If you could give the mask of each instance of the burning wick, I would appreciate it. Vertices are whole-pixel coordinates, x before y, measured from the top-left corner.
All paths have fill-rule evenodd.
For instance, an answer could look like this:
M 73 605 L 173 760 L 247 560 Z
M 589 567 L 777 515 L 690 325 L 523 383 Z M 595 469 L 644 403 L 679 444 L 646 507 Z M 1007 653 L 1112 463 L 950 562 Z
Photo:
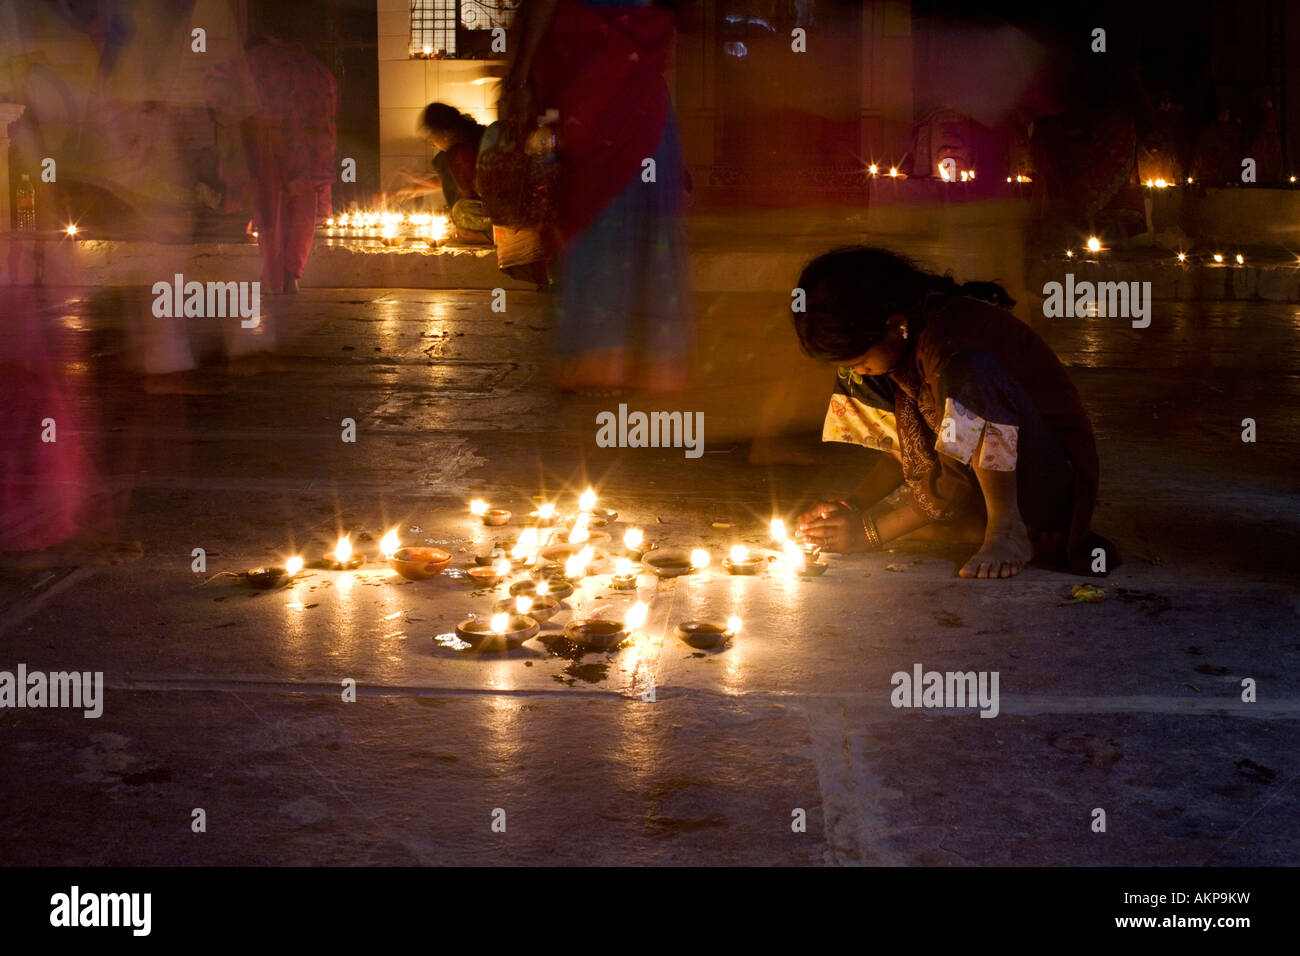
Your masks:
M 708 551 L 702 548 L 697 548 L 692 551 L 690 557 L 690 563 L 693 569 L 699 570 L 705 568 L 710 564 L 711 558 Z
M 788 569 L 797 572 L 804 569 L 807 563 L 807 553 L 794 542 L 788 540 L 783 543 L 783 552 L 785 563 Z
M 504 634 L 509 626 L 510 616 L 506 613 L 502 612 L 493 615 L 490 620 L 490 627 L 492 632 L 498 635 Z
M 581 553 L 570 555 L 565 564 L 565 577 L 571 580 L 575 580 L 584 576 L 585 570 L 585 566 L 581 558 Z
M 510 563 L 507 559 L 503 558 L 493 566 L 494 573 L 500 577 L 505 578 L 509 576 L 511 572 L 511 567 Z
M 740 631 L 742 624 L 741 620 L 738 616 L 730 616 L 727 623 L 727 634 L 734 635 Z
M 638 601 L 628 610 L 624 620 L 624 626 L 629 634 L 636 631 L 644 625 L 648 615 L 648 604 Z
M 396 527 L 384 535 L 380 542 L 380 549 L 385 559 L 390 559 L 393 555 L 401 546 Z
M 1099 239 L 1092 235 L 1087 241 L 1086 245 L 1088 250 L 1095 253 L 1100 251 L 1102 247 Z
M 544 597 L 549 593 L 550 587 L 549 582 L 544 578 L 536 584 L 535 592 L 538 597 Z
M 778 517 L 771 520 L 770 529 L 771 535 L 775 542 L 779 544 L 784 543 L 787 538 L 787 533 L 784 521 Z
M 545 503 L 540 505 L 537 510 L 537 514 L 538 518 L 544 521 L 549 521 L 553 519 L 555 514 L 555 503 Z
M 641 551 L 644 540 L 644 534 L 642 530 L 634 527 L 627 530 L 624 536 L 623 542 L 628 551 L 637 552 Z
M 579 508 L 581 512 L 589 512 L 594 508 L 597 501 L 597 497 L 593 488 L 589 486 L 579 497 Z
M 294 556 L 287 560 L 285 567 L 286 574 L 290 577 L 296 576 L 302 569 L 304 565 L 304 559 L 298 556 Z
M 484 501 L 480 499 L 476 499 L 471 502 L 470 507 L 471 512 L 476 516 L 481 517 L 488 511 L 488 504 Z
M 65 232 L 68 236 L 72 237 L 76 236 L 78 231 L 78 227 L 74 224 L 69 224 L 66 228 Z
M 516 600 L 516 605 L 517 613 L 521 615 L 527 615 L 532 608 L 533 604 L 533 599 L 526 595 L 519 595 Z
M 590 535 L 584 524 L 577 524 L 570 533 L 568 537 L 568 542 L 572 544 L 576 544 L 585 542 L 589 540 Z
M 626 557 L 621 557 L 616 563 L 616 568 L 611 580 L 612 587 L 622 590 L 631 590 L 636 587 L 637 579 L 633 569 L 632 561 Z
M 539 538 L 536 529 L 528 528 L 522 532 L 518 541 L 511 553 L 512 557 L 517 560 L 532 559 L 539 547 Z
M 352 553 L 352 547 L 348 536 L 340 536 L 337 542 L 334 556 L 337 563 L 344 566 L 351 559 Z
M 734 545 L 730 550 L 729 556 L 731 561 L 737 564 L 744 563 L 749 561 L 749 554 L 747 549 L 742 545 Z

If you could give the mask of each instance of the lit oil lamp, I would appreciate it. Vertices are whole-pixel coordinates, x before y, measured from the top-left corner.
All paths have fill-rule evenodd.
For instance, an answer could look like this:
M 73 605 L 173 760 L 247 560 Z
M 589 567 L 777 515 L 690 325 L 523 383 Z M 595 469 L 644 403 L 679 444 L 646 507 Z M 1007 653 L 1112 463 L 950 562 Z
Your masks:
M 287 560 L 284 567 L 261 567 L 248 570 L 239 575 L 240 579 L 250 586 L 255 588 L 264 590 L 273 588 L 290 581 L 302 570 L 304 563 L 302 558 L 295 556 Z
M 643 602 L 638 601 L 629 609 L 623 622 L 610 619 L 593 618 L 572 621 L 567 624 L 564 631 L 565 637 L 576 643 L 600 649 L 609 649 L 623 642 L 645 623 L 649 607 Z
M 526 528 L 522 532 L 518 541 L 511 551 L 511 560 L 521 564 L 530 564 L 535 561 L 540 547 L 540 538 L 535 528 Z
M 773 517 L 770 523 L 770 533 L 773 540 L 777 545 L 783 545 L 786 541 L 788 536 L 784 520 L 778 517 Z
M 711 557 L 708 551 L 702 548 L 696 548 L 691 551 L 689 559 L 689 563 L 692 570 L 701 570 L 709 566 L 711 562 Z
M 635 590 L 637 586 L 637 576 L 631 559 L 622 556 L 616 563 L 616 568 L 611 580 L 611 587 L 617 590 Z
M 729 557 L 723 561 L 724 568 L 730 573 L 736 575 L 754 575 L 764 563 L 762 557 L 750 553 L 747 548 L 742 545 L 735 545 L 730 550 Z
M 557 569 L 557 574 L 551 577 L 543 576 L 536 580 L 525 580 L 517 582 L 511 585 L 509 591 L 512 596 L 531 595 L 538 599 L 549 598 L 559 602 L 572 595 L 574 591 L 573 585 L 562 577 L 562 569 Z
M 567 537 L 568 543 L 573 544 L 578 544 L 586 542 L 590 539 L 590 534 L 584 522 L 575 525 Z
M 597 501 L 597 496 L 593 488 L 589 486 L 579 497 L 578 503 L 580 512 L 590 512 L 594 508 Z
M 480 566 L 468 569 L 468 577 L 472 584 L 478 587 L 494 587 L 510 575 L 512 569 L 509 560 L 501 559 L 491 566 Z
M 808 544 L 801 546 L 787 540 L 783 546 L 783 565 L 790 571 L 802 577 L 818 576 L 824 573 L 828 567 L 827 563 L 819 560 L 820 550 L 817 546 Z
M 556 507 L 554 503 L 543 503 L 538 506 L 537 510 L 531 513 L 530 516 L 534 521 L 538 527 L 548 527 L 553 524 L 556 516 Z
M 623 539 L 623 543 L 628 555 L 635 560 L 639 560 L 642 556 L 644 552 L 644 542 L 645 538 L 644 533 L 640 528 L 633 527 L 628 529 L 625 533 Z
M 1086 246 L 1089 252 L 1096 253 L 1100 252 L 1102 249 L 1101 243 L 1098 237 L 1094 236 L 1090 236 L 1086 242 Z
M 423 580 L 437 576 L 451 564 L 452 558 L 451 554 L 440 549 L 425 547 L 406 547 L 395 550 L 388 558 L 389 566 L 401 576 L 410 580 Z
M 385 560 L 391 559 L 396 551 L 401 547 L 400 540 L 398 536 L 397 529 L 393 528 L 382 537 L 380 543 L 380 550 Z
M 493 606 L 494 612 L 499 613 L 504 612 L 518 615 L 531 617 L 540 623 L 547 621 L 560 609 L 559 601 L 549 596 L 535 596 L 522 594 L 497 600 Z
M 71 238 L 75 238 L 78 234 L 78 226 L 74 223 L 70 223 L 65 229 L 66 235 Z
M 509 523 L 512 515 L 510 511 L 504 509 L 492 508 L 485 502 L 480 499 L 476 499 L 471 502 L 470 509 L 473 514 L 481 518 L 484 525 L 491 526 L 503 526 Z
M 334 552 L 325 556 L 324 561 L 324 566 L 331 570 L 353 570 L 362 566 L 365 562 L 364 555 L 354 552 L 349 536 L 343 535 L 337 540 Z
M 679 637 L 690 646 L 700 649 L 709 649 L 718 647 L 730 641 L 741 629 L 741 621 L 739 617 L 731 616 L 726 625 L 703 621 L 687 621 L 679 624 L 676 630 Z
M 511 649 L 519 646 L 536 635 L 540 629 L 540 623 L 532 617 L 503 611 L 493 614 L 490 618 L 476 617 L 470 618 L 457 625 L 456 634 L 462 640 L 472 645 L 475 651 L 487 651 Z

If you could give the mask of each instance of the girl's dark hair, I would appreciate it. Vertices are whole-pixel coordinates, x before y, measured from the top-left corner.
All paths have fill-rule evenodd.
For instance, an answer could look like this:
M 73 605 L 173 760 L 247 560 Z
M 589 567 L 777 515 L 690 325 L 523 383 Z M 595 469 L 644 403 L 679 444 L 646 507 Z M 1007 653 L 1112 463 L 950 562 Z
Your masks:
M 426 132 L 441 131 L 448 131 L 458 134 L 458 138 L 469 138 L 482 131 L 483 127 L 472 117 L 447 104 L 435 102 L 427 105 L 422 114 L 420 125 Z
M 922 312 L 929 293 L 969 296 L 1007 309 L 1016 304 L 1003 287 L 993 282 L 957 283 L 951 276 L 927 272 L 908 258 L 883 249 L 861 246 L 837 248 L 814 259 L 804 268 L 798 284 L 805 294 L 805 310 L 792 312 L 795 328 L 804 352 L 819 360 L 843 362 L 862 355 L 885 336 L 887 319 L 896 313 L 915 318 Z

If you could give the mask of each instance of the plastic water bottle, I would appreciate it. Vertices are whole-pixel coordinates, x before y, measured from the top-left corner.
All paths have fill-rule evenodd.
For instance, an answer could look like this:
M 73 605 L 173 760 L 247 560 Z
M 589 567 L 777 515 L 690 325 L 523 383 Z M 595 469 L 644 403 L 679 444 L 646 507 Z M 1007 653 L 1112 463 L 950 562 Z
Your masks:
M 17 232 L 36 232 L 35 189 L 27 174 L 22 174 L 16 193 L 17 211 Z

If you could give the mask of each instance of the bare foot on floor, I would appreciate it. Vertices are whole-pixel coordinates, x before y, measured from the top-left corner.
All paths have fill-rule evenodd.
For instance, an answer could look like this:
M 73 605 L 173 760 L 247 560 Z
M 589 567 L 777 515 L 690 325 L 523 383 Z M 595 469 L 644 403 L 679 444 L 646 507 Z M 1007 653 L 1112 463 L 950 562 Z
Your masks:
M 66 542 L 42 549 L 22 552 L 0 552 L 0 568 L 31 570 L 66 567 L 93 566 L 108 566 L 131 563 L 139 560 L 144 555 L 140 541 L 106 541 L 81 540 Z
M 958 572 L 959 576 L 966 578 L 1008 578 L 1020 573 L 1032 556 L 1033 550 L 1026 533 L 1022 530 L 1017 533 L 995 533 L 986 537 L 984 544 Z

